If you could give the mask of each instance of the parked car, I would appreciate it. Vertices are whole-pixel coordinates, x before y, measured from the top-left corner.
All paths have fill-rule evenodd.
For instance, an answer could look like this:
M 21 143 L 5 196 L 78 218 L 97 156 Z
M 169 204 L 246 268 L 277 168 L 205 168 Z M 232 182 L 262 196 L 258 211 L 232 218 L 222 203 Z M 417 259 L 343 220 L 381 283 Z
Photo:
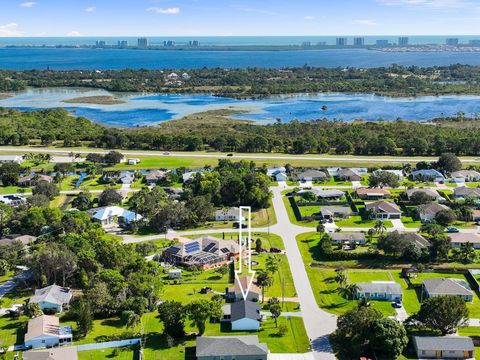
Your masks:
M 233 155 L 234 154 L 230 153 L 225 156 L 229 157 L 232 157 Z
M 402 307 L 402 303 L 399 301 L 394 301 L 393 303 L 392 301 L 392 306 L 395 308 L 400 308 Z
M 240 223 L 238 222 L 234 222 L 233 224 L 233 228 L 238 229 L 240 227 Z M 243 223 L 242 224 L 242 228 L 247 228 L 247 224 Z
M 447 227 L 447 233 L 458 233 L 459 231 L 459 229 L 455 227 Z
M 275 247 L 271 247 L 273 248 L 270 248 L 270 252 L 273 253 L 280 253 L 283 251 L 280 249 Z

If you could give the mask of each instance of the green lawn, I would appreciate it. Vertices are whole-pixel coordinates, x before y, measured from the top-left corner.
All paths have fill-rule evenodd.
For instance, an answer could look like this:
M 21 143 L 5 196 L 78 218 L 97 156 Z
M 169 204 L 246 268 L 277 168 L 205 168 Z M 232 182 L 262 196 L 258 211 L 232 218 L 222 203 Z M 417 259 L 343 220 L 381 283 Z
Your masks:
M 289 200 L 288 197 L 283 197 L 283 201 L 288 214 L 289 219 L 291 223 L 296 225 L 310 227 L 315 227 L 317 226 L 319 222 L 317 221 L 310 221 L 312 222 L 306 221 L 297 221 Z
M 316 215 L 318 215 L 320 212 L 320 206 L 299 206 L 300 213 L 302 217 L 310 217 Z
M 372 228 L 375 226 L 376 220 L 363 220 L 361 216 L 360 215 L 356 215 L 350 217 L 346 219 L 335 221 L 335 224 L 341 228 L 344 227 L 357 227 Z M 392 228 L 393 226 L 391 222 L 392 221 L 386 220 L 385 219 L 384 224 L 387 228 Z
M 336 274 L 334 268 L 320 267 L 313 267 L 309 265 L 316 262 L 313 257 L 310 249 L 318 244 L 318 237 L 314 232 L 298 235 L 297 240 L 308 276 L 318 305 L 325 310 L 338 315 L 343 313 L 357 306 L 357 301 L 348 300 L 342 297 L 338 292 L 338 285 L 334 279 Z M 390 278 L 384 276 L 381 272 L 377 272 L 373 275 L 367 272 L 363 273 L 355 271 L 349 271 L 348 276 L 351 282 L 379 280 L 390 280 Z M 393 316 L 395 312 L 390 302 L 374 301 L 370 301 L 371 304 L 387 316 Z
M 402 217 L 402 222 L 406 228 L 420 228 L 422 224 L 420 220 L 415 220 L 411 217 Z
M 114 349 L 107 349 L 86 351 L 82 351 L 78 352 L 78 360 L 106 360 L 110 359 L 123 360 L 134 360 L 137 358 L 134 350 L 128 347 L 123 348 L 118 348 L 118 355 L 114 357 Z
M 29 193 L 33 190 L 30 188 L 26 188 L 15 186 L 1 186 L 0 189 L 0 194 L 8 194 L 25 193 Z
M 377 270 L 347 270 L 347 276 L 350 283 L 368 282 L 377 281 L 393 281 L 393 279 L 389 272 L 385 271 Z
M 112 185 L 107 183 L 103 183 L 100 181 L 101 177 L 101 175 L 97 175 L 94 177 L 87 177 L 81 184 L 79 190 L 104 190 L 108 188 L 120 189 L 121 185 L 119 184 Z

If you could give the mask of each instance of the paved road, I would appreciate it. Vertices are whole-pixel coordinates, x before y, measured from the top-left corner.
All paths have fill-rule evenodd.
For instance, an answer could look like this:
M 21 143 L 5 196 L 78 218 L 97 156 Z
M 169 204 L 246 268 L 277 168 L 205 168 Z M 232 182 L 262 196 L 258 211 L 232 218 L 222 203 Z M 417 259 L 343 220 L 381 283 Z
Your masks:
M 316 302 L 310 282 L 306 272 L 301 254 L 296 241 L 296 236 L 305 232 L 305 228 L 291 223 L 282 199 L 281 193 L 282 189 L 277 187 L 272 189 L 274 195 L 272 200 L 277 218 L 277 224 L 270 227 L 271 232 L 281 235 L 284 240 L 287 258 L 290 266 L 300 304 L 302 314 L 307 334 L 312 341 L 312 347 L 316 359 L 336 359 L 329 342 L 329 335 L 336 329 L 336 316 L 329 313 L 319 308 Z
M 260 160 L 301 160 L 324 161 L 343 161 L 360 163 L 365 162 L 403 163 L 407 162 L 436 161 L 438 158 L 430 157 L 375 157 L 335 156 L 286 155 L 256 154 L 233 154 L 231 157 L 226 154 L 217 153 L 213 154 L 212 153 L 180 152 L 170 152 L 165 156 L 166 152 L 146 151 L 137 151 L 119 150 L 122 154 L 130 156 L 146 156 L 169 157 L 209 158 L 228 158 Z M 0 147 L 0 151 L 7 152 L 24 153 L 39 153 L 60 154 L 67 155 L 73 152 L 77 154 L 82 154 L 95 153 L 106 154 L 109 150 L 90 149 L 86 150 L 65 149 L 45 148 L 15 147 Z M 478 160 L 471 158 L 459 158 L 464 162 L 474 162 Z
M 7 281 L 1 284 L 0 287 L 0 299 L 4 297 L 5 295 L 16 287 L 19 281 L 22 281 L 27 279 L 30 277 L 30 273 L 26 272 L 22 272 L 22 273 L 11 278 Z

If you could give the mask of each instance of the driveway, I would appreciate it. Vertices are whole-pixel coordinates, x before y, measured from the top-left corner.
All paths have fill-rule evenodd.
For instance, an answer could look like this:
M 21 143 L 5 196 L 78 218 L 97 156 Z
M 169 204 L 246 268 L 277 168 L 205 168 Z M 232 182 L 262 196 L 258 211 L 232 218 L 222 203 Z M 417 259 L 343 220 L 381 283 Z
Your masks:
M 361 187 L 361 182 L 359 181 L 352 181 L 352 188 L 355 189 Z
M 11 278 L 5 282 L 0 285 L 0 299 L 4 297 L 7 293 L 14 289 L 18 284 L 19 282 L 24 281 L 29 278 L 31 274 L 28 272 L 22 272 L 22 273 L 18 275 Z
M 404 322 L 409 316 L 406 311 L 402 304 L 402 307 L 400 308 L 395 308 L 396 314 L 395 318 L 399 321 L 402 322 Z
M 396 230 L 400 232 L 404 231 L 405 229 L 405 227 L 401 219 L 390 219 L 391 222 L 393 226 L 394 231 Z

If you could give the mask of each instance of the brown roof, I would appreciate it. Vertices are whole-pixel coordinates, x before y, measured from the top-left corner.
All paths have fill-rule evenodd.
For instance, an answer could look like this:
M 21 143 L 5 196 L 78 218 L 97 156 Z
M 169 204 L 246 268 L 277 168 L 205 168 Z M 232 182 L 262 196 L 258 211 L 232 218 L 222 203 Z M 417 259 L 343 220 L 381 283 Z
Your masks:
M 243 276 L 239 278 L 240 283 L 244 292 L 247 290 L 251 280 L 251 277 L 247 276 Z M 230 287 L 229 286 L 228 292 L 231 293 L 241 293 L 242 291 L 238 282 L 237 277 L 235 280 L 235 285 Z M 259 287 L 252 282 L 251 286 L 249 291 L 252 292 L 259 294 L 261 292 L 260 291 Z
M 439 212 L 445 210 L 450 210 L 450 208 L 442 204 L 434 203 L 430 203 L 428 204 L 418 205 L 418 209 L 421 214 L 428 214 L 435 215 Z
M 367 204 L 366 207 L 367 210 L 371 210 L 378 211 L 386 213 L 401 213 L 401 211 L 395 203 L 382 201 L 383 202 L 376 202 Z
M 28 322 L 28 330 L 25 336 L 24 340 L 27 341 L 37 337 L 46 335 L 55 336 L 59 336 L 59 318 L 54 316 L 43 315 L 36 318 L 32 319 Z
M 358 188 L 356 189 L 356 193 L 359 195 L 367 195 L 367 196 L 371 194 L 376 196 L 381 195 L 386 196 L 390 196 L 391 194 L 387 189 L 377 188 L 369 188 L 361 187 L 363 188 Z
M 52 348 L 47 350 L 35 351 L 31 351 L 23 352 L 22 355 L 23 360 L 78 360 L 77 348 L 73 346 L 68 347 Z

